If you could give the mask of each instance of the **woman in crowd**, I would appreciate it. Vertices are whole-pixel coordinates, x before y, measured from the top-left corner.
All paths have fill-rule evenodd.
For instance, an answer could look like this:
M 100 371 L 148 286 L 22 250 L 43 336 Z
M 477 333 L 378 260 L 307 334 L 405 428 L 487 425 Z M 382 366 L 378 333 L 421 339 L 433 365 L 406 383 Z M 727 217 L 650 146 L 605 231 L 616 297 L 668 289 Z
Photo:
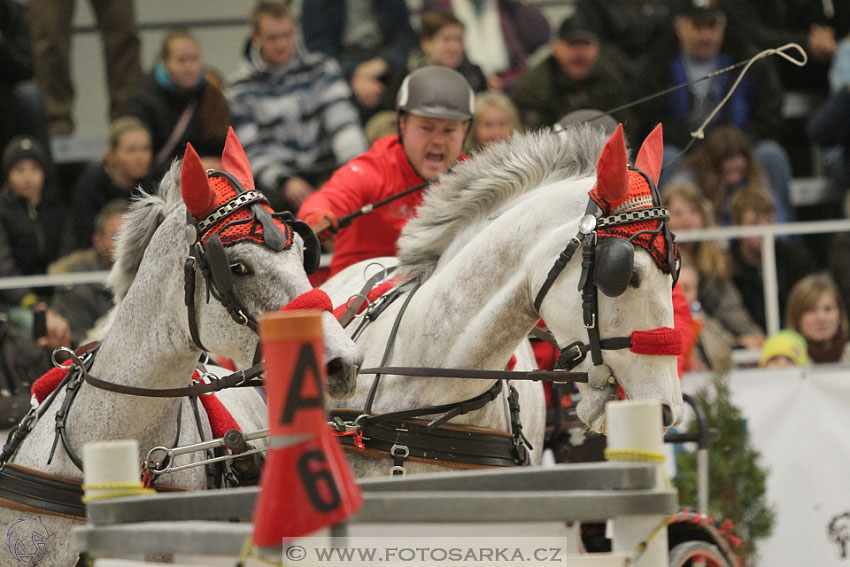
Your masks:
M 754 155 L 752 145 L 744 132 L 734 126 L 723 126 L 712 130 L 703 143 L 689 155 L 682 167 L 674 173 L 669 182 L 671 184 L 689 183 L 697 186 L 712 204 L 717 215 L 716 221 L 723 226 L 732 224 L 731 211 L 731 199 L 734 194 L 745 188 L 766 190 L 772 197 L 778 222 L 788 222 L 794 218 L 787 196 L 778 194 L 777 187 L 787 187 L 789 180 L 782 182 L 774 182 L 770 180 Z
M 128 200 L 137 193 L 140 187 L 147 190 L 153 189 L 153 181 L 150 176 L 150 171 L 152 158 L 151 137 L 145 125 L 135 117 L 123 117 L 114 121 L 110 126 L 106 156 L 102 161 L 91 164 L 80 176 L 75 187 L 72 202 L 72 230 L 65 248 L 68 252 L 79 249 L 89 248 L 92 244 L 92 237 L 94 233 L 94 220 L 97 214 L 106 203 L 115 199 Z
M 152 72 L 127 104 L 125 114 L 135 116 L 145 124 L 151 135 L 153 156 L 153 171 L 158 176 L 163 175 L 174 159 L 182 157 L 187 142 L 191 142 L 202 158 L 208 156 L 220 156 L 223 148 L 228 126 L 231 122 L 229 106 L 217 76 L 204 68 L 197 40 L 185 30 L 178 29 L 170 32 L 165 36 L 160 49 L 159 58 Z
M 850 363 L 850 347 L 848 347 L 848 316 L 837 286 L 829 275 L 823 273 L 809 275 L 797 282 L 790 292 L 786 313 L 786 323 L 787 327 L 802 334 L 806 340 L 809 356 L 814 363 Z
M 744 308 L 740 294 L 732 282 L 732 262 L 727 252 L 711 241 L 679 242 L 680 249 L 692 258 L 699 274 L 699 302 L 706 313 L 719 321 L 725 329 L 734 336 L 737 345 L 750 349 L 760 349 L 764 341 L 764 334 Z M 711 205 L 693 185 L 669 185 L 663 190 L 662 199 L 670 211 L 669 227 L 675 233 L 708 228 L 714 225 L 714 217 Z

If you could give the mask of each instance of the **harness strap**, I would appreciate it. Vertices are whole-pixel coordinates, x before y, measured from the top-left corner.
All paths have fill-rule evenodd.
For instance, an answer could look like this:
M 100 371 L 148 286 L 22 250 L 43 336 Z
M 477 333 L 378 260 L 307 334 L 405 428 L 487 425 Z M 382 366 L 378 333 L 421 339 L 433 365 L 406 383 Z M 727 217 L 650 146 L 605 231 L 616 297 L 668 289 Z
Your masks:
M 587 372 L 569 372 L 561 370 L 551 371 L 534 370 L 530 371 L 479 370 L 452 368 L 418 367 L 391 367 L 382 367 L 361 369 L 358 374 L 388 374 L 415 377 L 431 377 L 497 380 L 501 379 L 516 380 L 549 381 L 556 383 L 581 382 L 587 382 Z M 625 337 L 617 339 L 607 339 L 602 343 L 607 344 L 610 342 L 623 340 L 628 341 Z M 629 343 L 624 346 L 607 348 L 629 348 Z
M 502 381 L 498 380 L 487 391 L 474 397 L 463 401 L 397 411 L 381 414 L 367 415 L 359 417 L 360 423 L 380 423 L 395 419 L 405 419 L 440 414 L 444 414 L 427 423 L 429 427 L 435 427 L 453 418 L 481 408 L 498 397 L 502 389 Z
M 561 253 L 551 268 L 545 281 L 538 292 L 534 302 L 534 309 L 539 313 L 543 301 L 549 290 L 574 254 L 581 242 L 577 234 L 568 244 L 566 248 Z
M 9 507 L 20 509 L 31 510 L 58 516 L 67 517 L 81 521 L 85 521 L 85 506 L 82 501 L 83 489 L 80 480 L 49 474 L 10 463 L 0 473 L 0 500 L 3 504 L 10 503 Z
M 480 466 L 519 466 L 523 464 L 517 454 L 512 436 L 504 432 L 473 427 L 447 425 L 435 429 L 423 420 L 406 420 L 397 419 L 363 424 L 363 441 L 367 448 L 385 453 L 393 458 L 395 467 L 400 467 L 406 459 L 414 459 L 425 462 L 458 463 Z M 350 418 L 356 417 L 357 410 L 335 410 L 338 415 Z M 340 442 L 345 446 L 355 447 L 355 441 L 349 436 L 340 437 Z M 402 464 L 395 464 L 400 458 Z

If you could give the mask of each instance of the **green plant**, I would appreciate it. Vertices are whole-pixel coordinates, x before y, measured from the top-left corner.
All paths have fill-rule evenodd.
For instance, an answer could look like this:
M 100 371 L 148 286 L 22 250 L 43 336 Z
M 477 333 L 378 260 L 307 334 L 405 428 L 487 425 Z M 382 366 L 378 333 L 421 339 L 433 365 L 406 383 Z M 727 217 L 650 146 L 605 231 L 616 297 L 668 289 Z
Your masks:
M 759 463 L 759 453 L 751 446 L 745 419 L 738 408 L 732 404 L 727 383 L 723 376 L 715 376 L 712 382 L 694 396 L 705 411 L 708 426 L 718 432 L 718 438 L 709 444 L 709 514 L 719 523 L 730 519 L 734 524 L 736 533 L 743 541 L 736 551 L 748 564 L 754 556 L 757 541 L 771 535 L 775 519 L 775 512 L 767 501 L 765 488 L 768 470 Z M 697 485 L 696 450 L 684 450 L 678 454 L 676 461 L 678 471 L 674 483 L 679 491 L 680 506 L 697 507 Z M 695 419 L 690 426 L 691 432 L 696 430 Z

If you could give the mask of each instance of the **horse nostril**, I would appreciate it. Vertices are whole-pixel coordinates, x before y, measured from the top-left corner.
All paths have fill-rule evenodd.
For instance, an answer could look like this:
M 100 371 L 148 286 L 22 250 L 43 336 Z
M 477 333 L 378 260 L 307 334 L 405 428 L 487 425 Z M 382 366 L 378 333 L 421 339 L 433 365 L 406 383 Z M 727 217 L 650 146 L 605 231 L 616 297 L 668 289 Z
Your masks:
M 662 418 L 664 427 L 672 427 L 674 419 L 673 416 L 673 411 L 670 405 L 662 402 Z
M 343 375 L 344 371 L 344 364 L 340 358 L 334 358 L 326 363 L 326 369 L 328 377 L 334 377 Z

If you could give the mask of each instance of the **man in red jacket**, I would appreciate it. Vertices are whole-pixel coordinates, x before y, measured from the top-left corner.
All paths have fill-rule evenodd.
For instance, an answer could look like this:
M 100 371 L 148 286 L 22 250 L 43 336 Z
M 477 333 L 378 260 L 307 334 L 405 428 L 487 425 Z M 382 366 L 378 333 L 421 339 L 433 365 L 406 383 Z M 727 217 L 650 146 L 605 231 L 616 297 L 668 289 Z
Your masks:
M 400 87 L 397 99 L 399 117 L 398 134 L 378 139 L 367 152 L 353 159 L 337 171 L 321 189 L 308 197 L 299 209 L 298 216 L 316 229 L 323 240 L 338 228 L 338 219 L 363 207 L 435 179 L 449 170 L 457 160 L 466 157 L 461 150 L 474 111 L 474 93 L 462 75 L 447 67 L 427 66 L 408 74 Z M 347 227 L 340 229 L 335 238 L 333 258 L 330 265 L 330 276 L 363 259 L 396 255 L 396 242 L 404 225 L 414 214 L 422 199 L 423 190 L 413 192 L 356 219 Z

